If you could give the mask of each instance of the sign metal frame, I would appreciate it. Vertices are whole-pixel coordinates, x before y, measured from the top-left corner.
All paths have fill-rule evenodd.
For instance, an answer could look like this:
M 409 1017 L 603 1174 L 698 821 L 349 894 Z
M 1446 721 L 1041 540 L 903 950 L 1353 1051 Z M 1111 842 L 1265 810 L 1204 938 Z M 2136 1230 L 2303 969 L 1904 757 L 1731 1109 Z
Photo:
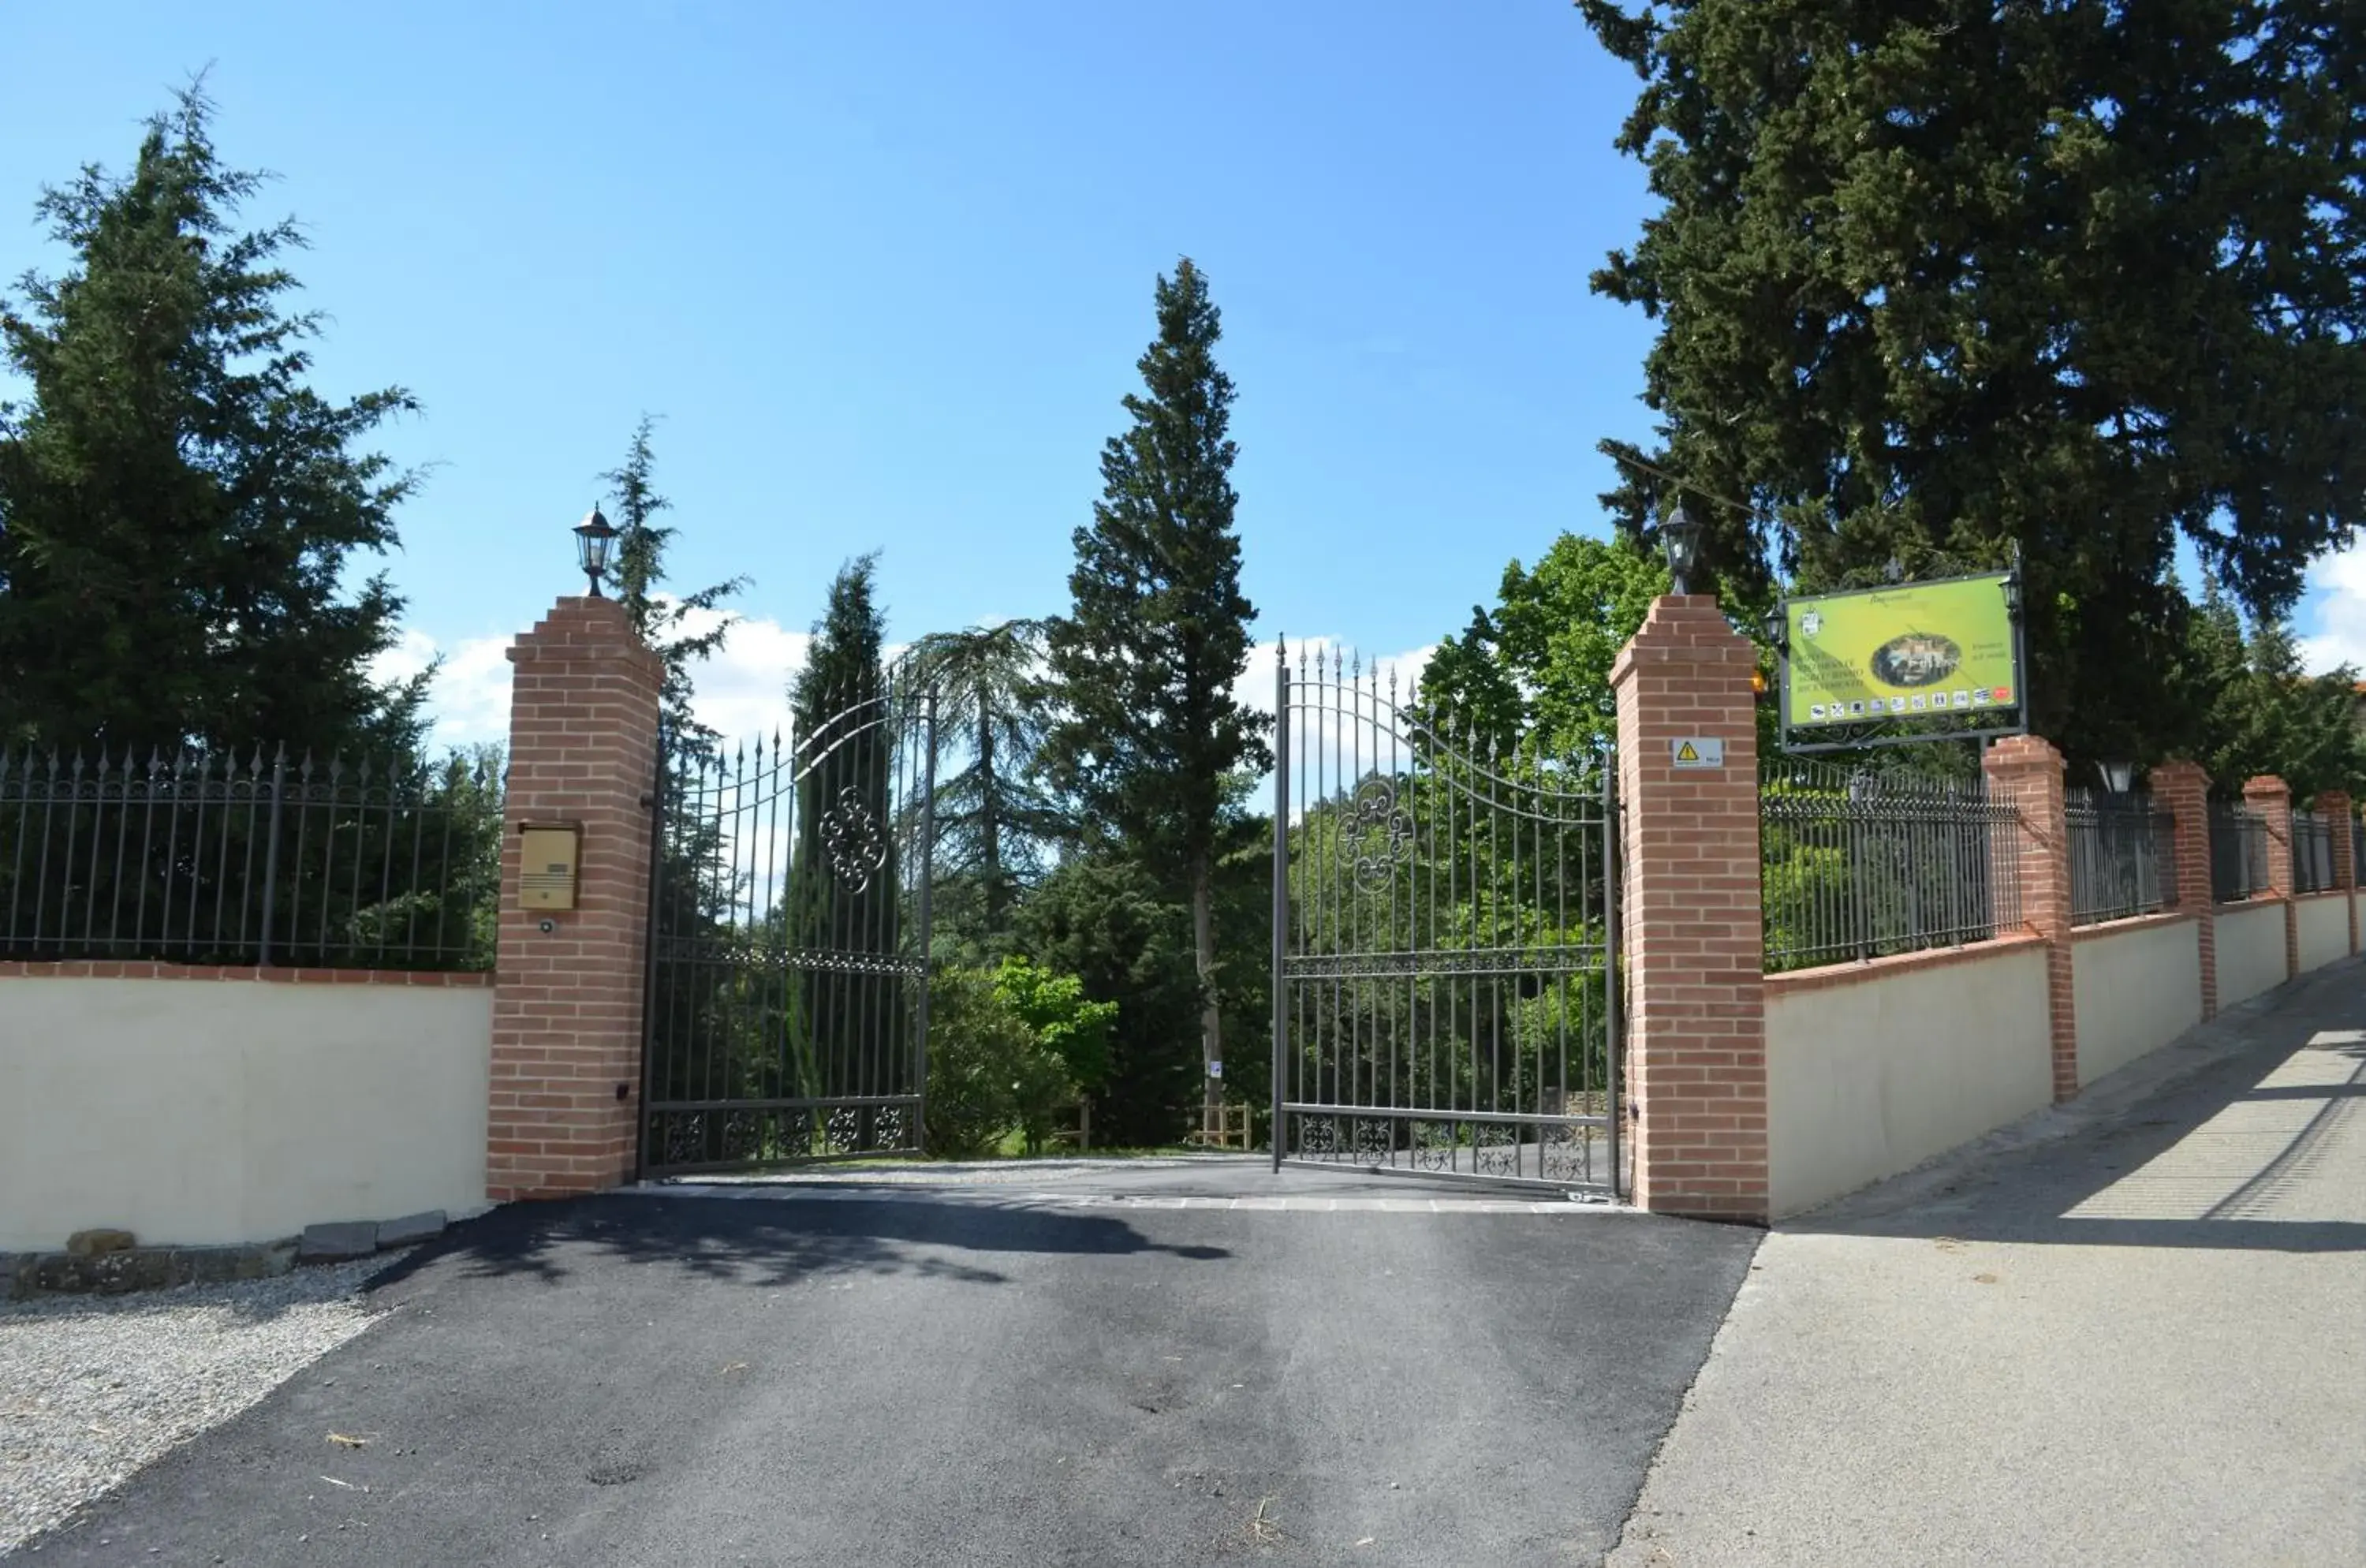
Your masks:
M 2020 607 L 2021 569 L 2017 548 L 2011 564 L 2003 573 L 1977 572 L 1913 583 L 1889 583 L 1872 587 L 1782 597 L 1774 611 L 1783 633 L 1775 641 L 1779 675 L 1776 696 L 1781 750 L 1789 755 L 1808 755 L 1942 741 L 1979 740 L 1983 742 L 2029 733 L 2024 617 Z M 1790 609 L 1794 602 L 1824 601 L 1992 578 L 2000 578 L 2011 629 L 2012 702 L 1988 711 L 2013 715 L 2011 724 L 1957 728 L 1951 718 L 1928 714 L 1794 728 L 1791 714 Z M 1915 724 L 1944 728 L 1903 728 Z

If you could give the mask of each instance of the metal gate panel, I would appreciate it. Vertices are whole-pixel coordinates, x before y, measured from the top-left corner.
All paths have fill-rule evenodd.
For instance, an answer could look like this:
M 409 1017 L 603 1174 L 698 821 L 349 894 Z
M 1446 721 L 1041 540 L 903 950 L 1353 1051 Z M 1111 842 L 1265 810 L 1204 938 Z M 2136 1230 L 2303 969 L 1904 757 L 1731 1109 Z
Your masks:
M 779 735 L 730 751 L 674 745 L 655 794 L 648 964 L 644 1019 L 643 1174 L 653 1177 L 921 1152 L 924 1147 L 929 937 L 936 722 L 935 696 L 885 684 L 851 696 L 803 735 Z
M 1495 735 L 1467 716 L 1434 714 L 1391 674 L 1301 654 L 1295 680 L 1286 661 L 1278 671 L 1274 897 L 1274 1160 L 1579 1189 L 1619 1189 L 1618 1022 L 1615 770 L 1606 758 L 1558 757 L 1531 739 Z

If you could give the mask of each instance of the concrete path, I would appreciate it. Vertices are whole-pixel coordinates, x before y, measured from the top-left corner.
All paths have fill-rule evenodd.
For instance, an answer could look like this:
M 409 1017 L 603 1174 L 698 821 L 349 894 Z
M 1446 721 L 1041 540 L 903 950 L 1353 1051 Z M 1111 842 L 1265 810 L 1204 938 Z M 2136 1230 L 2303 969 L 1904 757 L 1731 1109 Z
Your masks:
M 2353 960 L 2241 1010 L 1972 1155 L 1783 1226 L 1764 1241 L 1611 1561 L 1627 1568 L 1872 1564 L 2366 1565 L 2366 969 Z
M 1033 1179 L 1042 1192 L 983 1182 L 770 1185 L 727 1197 L 675 1191 L 505 1210 L 458 1229 L 375 1289 L 390 1314 L 229 1425 L 162 1461 L 26 1558 L 36 1564 L 763 1564 L 987 1565 L 1595 1563 L 1610 1546 L 1758 1241 L 1752 1232 L 1345 1174 L 1283 1172 L 1235 1159 Z

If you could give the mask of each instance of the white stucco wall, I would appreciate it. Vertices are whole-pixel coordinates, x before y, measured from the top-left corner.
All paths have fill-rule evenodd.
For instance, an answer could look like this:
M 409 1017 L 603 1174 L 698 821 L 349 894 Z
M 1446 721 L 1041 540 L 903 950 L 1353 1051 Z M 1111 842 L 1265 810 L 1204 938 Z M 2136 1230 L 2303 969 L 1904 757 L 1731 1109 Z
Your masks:
M 2078 1078 L 2081 1088 L 2178 1037 L 2202 1021 L 2199 924 L 2191 919 L 2164 922 L 2148 919 L 2108 924 L 2079 934 L 2072 943 L 2074 1010 L 2078 1037 Z
M 2300 969 L 2304 973 L 2349 955 L 2349 897 L 2337 892 L 2327 896 L 2304 896 L 2296 902 L 2298 961 Z
M 2224 1010 L 2287 981 L 2282 904 L 2271 903 L 2220 906 L 2215 911 L 2214 929 L 2218 1005 Z
M 1808 987 L 1770 980 L 1767 1010 L 1770 1186 L 1774 1214 L 1791 1213 L 1893 1174 L 2048 1105 L 2053 1098 L 2045 951 L 2035 943 L 2015 943 L 1991 955 L 1942 962 L 1878 962 L 1845 983 Z
M 322 1221 L 384 1219 L 436 1208 L 465 1213 L 483 1205 L 492 988 L 475 987 L 275 983 L 247 980 L 0 977 L 0 1251 L 55 1250 L 78 1228 L 129 1228 L 143 1246 L 270 1241 Z

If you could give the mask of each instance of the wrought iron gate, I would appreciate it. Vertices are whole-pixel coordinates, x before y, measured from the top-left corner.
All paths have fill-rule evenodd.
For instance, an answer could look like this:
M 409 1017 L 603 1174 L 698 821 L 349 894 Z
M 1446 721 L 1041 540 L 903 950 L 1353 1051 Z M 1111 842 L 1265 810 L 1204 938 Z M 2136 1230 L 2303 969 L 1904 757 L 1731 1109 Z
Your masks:
M 930 895 L 936 725 L 935 696 L 885 684 L 853 695 L 806 731 L 734 750 L 676 747 L 656 790 L 645 1045 L 643 1172 L 654 1176 L 922 1151 L 924 1144 Z
M 1395 678 L 1301 652 L 1295 680 L 1286 661 L 1278 672 L 1274 874 L 1274 1159 L 1617 1191 L 1620 1184 L 1615 772 L 1604 758 L 1574 761 L 1428 708 Z

